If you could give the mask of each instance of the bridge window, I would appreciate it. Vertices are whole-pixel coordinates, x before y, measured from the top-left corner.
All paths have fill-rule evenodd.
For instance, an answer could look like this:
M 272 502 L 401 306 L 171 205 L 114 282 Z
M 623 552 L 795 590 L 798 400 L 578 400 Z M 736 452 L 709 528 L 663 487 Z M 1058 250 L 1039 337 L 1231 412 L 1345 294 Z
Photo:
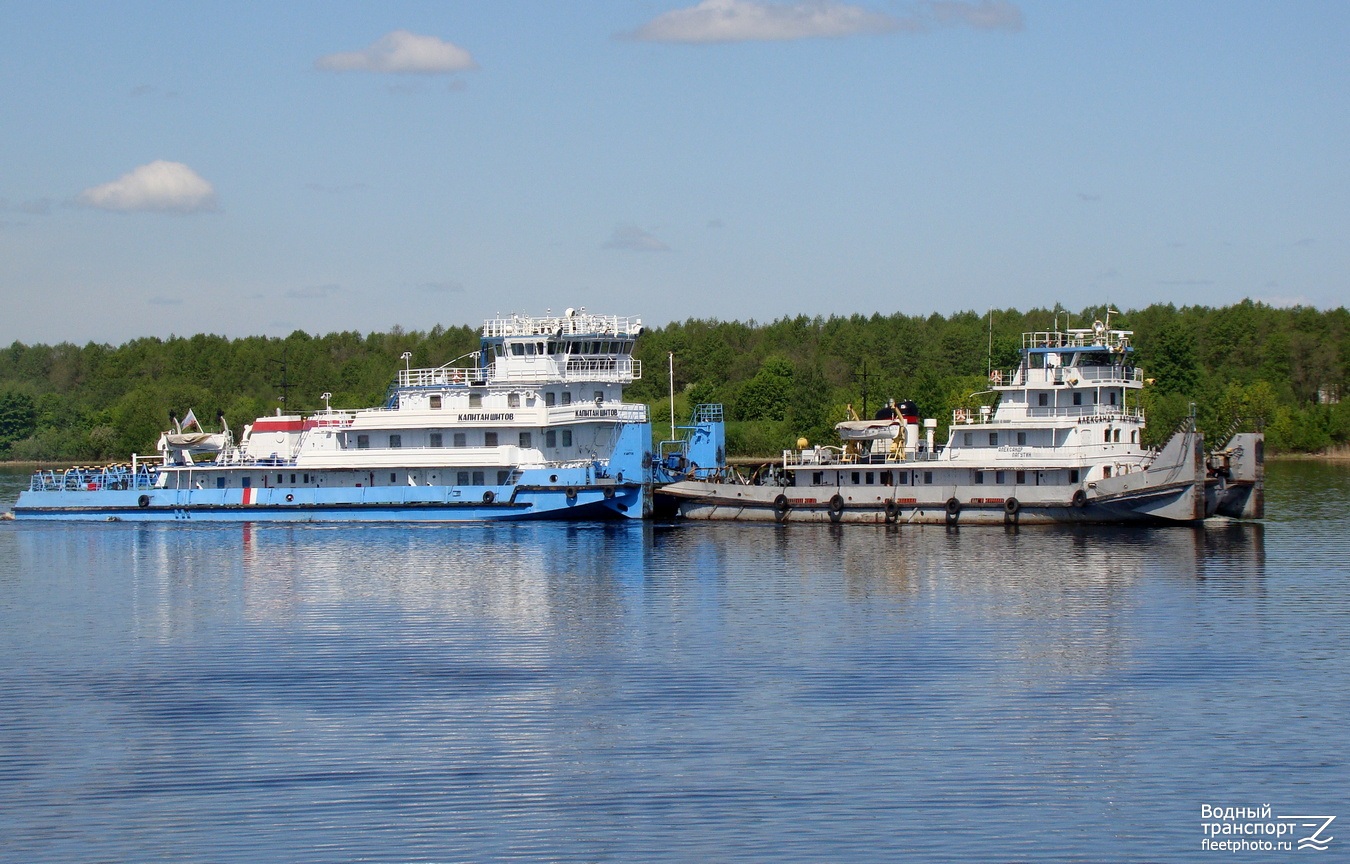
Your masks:
M 550 390 L 545 393 L 545 401 L 546 407 L 554 407 L 556 402 L 556 394 Z
M 974 484 L 984 484 L 984 471 L 974 471 Z
M 469 396 L 469 408 L 482 408 L 482 394 L 476 393 L 471 393 Z
M 521 343 L 513 343 L 511 346 L 511 354 L 514 356 L 523 356 L 525 353 L 525 346 Z
M 1117 394 L 1113 391 L 1109 393 L 1109 404 L 1113 406 L 1117 404 Z
M 519 432 L 519 446 L 522 448 L 532 448 L 532 433 L 528 432 Z
M 1121 431 L 1119 428 L 1115 428 L 1113 435 L 1113 439 L 1115 443 L 1120 443 L 1121 437 Z
M 443 435 L 439 432 L 430 433 L 430 447 L 437 448 L 443 447 Z
M 508 394 L 508 407 L 512 408 L 516 408 L 520 407 L 521 402 L 519 393 L 512 393 Z
M 369 434 L 358 434 L 356 438 L 356 445 L 357 449 L 365 449 L 369 448 Z
M 459 448 L 467 446 L 467 435 L 463 432 L 453 433 L 453 446 Z
M 484 485 L 485 481 L 485 472 L 481 470 L 472 471 L 472 484 L 479 486 Z
M 1073 395 L 1073 403 L 1076 407 L 1082 405 L 1082 393 L 1075 392 Z
M 562 432 L 562 447 L 572 447 L 572 430 L 568 429 L 564 429 Z
M 1026 471 L 1016 471 L 1016 484 L 1022 484 L 1026 482 L 1025 475 Z
M 456 481 L 457 485 L 469 485 L 470 479 L 469 471 L 457 471 Z
M 1080 479 L 1079 469 L 1070 469 L 1069 474 L 1069 482 L 1072 484 L 1077 484 Z
M 865 479 L 867 485 L 874 485 L 874 472 L 870 472 L 866 472 Z
M 995 471 L 995 483 L 1000 485 L 1005 483 L 1005 471 Z
M 434 410 L 440 410 L 442 407 L 442 399 L 441 395 L 437 394 L 429 396 L 429 407 Z
M 225 488 L 226 481 L 225 477 L 221 476 L 216 478 L 216 488 L 221 489 Z
M 998 433 L 992 431 L 989 435 L 989 444 L 991 447 L 998 446 L 999 441 L 998 437 Z
M 389 437 L 389 447 L 393 449 L 401 448 L 401 434 L 391 434 Z
M 509 482 L 510 470 L 499 470 L 497 473 L 497 485 L 505 485 Z
M 1038 405 L 1041 407 L 1048 407 L 1048 394 L 1044 393 L 1038 393 Z
M 923 477 L 924 475 L 924 483 L 927 485 L 931 485 L 933 482 L 933 471 L 925 471 Z
M 555 448 L 557 436 L 556 430 L 548 430 L 545 434 L 545 445 L 549 448 Z
M 886 486 L 893 485 L 892 472 L 888 471 L 883 471 L 880 475 L 880 480 L 881 484 Z
M 854 485 L 858 485 L 860 481 L 860 472 L 851 472 L 851 483 Z
M 1017 432 L 1017 446 L 1027 446 L 1027 432 Z
M 563 391 L 561 395 L 561 403 L 563 406 L 572 404 L 572 395 L 570 391 Z
M 824 472 L 820 471 L 812 472 L 812 485 L 819 486 L 824 484 Z
M 489 447 L 498 447 L 498 433 L 494 431 L 495 432 L 484 432 L 484 446 Z

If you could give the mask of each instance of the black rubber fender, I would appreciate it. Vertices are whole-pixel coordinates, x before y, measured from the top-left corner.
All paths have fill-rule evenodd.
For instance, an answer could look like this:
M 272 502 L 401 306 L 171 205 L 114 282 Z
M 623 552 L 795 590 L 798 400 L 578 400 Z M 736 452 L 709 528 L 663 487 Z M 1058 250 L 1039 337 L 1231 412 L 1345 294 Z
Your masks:
M 1009 515 L 1016 515 L 1021 510 L 1021 505 L 1016 497 L 1010 497 L 1004 501 L 1004 511 Z
M 150 504 L 151 500 L 149 494 L 143 494 L 138 497 L 137 503 L 140 508 L 147 508 Z
M 496 497 L 495 493 L 491 490 L 486 490 L 483 494 L 482 499 L 484 503 L 489 504 L 493 503 Z
M 1086 492 L 1082 489 L 1077 489 L 1072 496 L 1072 506 L 1078 508 L 1086 507 L 1087 499 Z
M 949 518 L 953 518 L 959 515 L 962 509 L 960 501 L 957 498 L 953 497 L 948 499 L 945 505 L 946 513 Z
M 779 494 L 774 500 L 775 520 L 779 522 L 785 521 L 790 509 L 790 502 L 784 494 Z

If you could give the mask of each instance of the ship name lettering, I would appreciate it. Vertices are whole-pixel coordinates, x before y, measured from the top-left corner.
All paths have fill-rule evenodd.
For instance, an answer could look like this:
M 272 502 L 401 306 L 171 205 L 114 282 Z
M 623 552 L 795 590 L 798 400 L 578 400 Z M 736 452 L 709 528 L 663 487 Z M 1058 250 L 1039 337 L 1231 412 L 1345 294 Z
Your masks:
M 514 420 L 514 414 L 509 412 L 502 413 L 472 413 L 460 414 L 458 419 L 465 422 L 480 421 L 509 422 Z

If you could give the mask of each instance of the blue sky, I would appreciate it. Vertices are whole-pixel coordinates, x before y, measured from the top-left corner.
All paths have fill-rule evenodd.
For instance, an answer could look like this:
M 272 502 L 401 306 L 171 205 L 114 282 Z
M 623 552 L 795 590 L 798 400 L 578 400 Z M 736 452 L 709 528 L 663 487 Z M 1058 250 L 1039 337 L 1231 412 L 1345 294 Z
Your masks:
M 215 332 L 232 336 L 475 324 L 491 314 L 581 306 L 659 324 L 688 317 L 771 320 L 785 314 L 920 313 L 1042 305 L 1228 304 L 1245 298 L 1326 307 L 1345 304 L 1350 241 L 1350 3 L 1135 2 L 646 0 L 631 2 L 388 2 L 377 3 L 5 2 L 0 15 L 0 344 Z

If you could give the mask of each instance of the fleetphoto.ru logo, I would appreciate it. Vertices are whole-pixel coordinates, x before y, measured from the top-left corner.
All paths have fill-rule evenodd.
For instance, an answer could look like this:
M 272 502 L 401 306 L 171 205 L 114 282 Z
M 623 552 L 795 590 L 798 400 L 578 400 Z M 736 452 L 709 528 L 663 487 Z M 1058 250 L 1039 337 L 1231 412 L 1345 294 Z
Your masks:
M 1228 807 L 1200 806 L 1203 832 L 1202 849 L 1213 851 L 1293 851 L 1297 850 L 1326 851 L 1334 838 L 1330 833 L 1330 827 L 1337 816 L 1319 815 L 1273 815 L 1271 806 L 1267 804 L 1257 807 L 1238 806 Z

